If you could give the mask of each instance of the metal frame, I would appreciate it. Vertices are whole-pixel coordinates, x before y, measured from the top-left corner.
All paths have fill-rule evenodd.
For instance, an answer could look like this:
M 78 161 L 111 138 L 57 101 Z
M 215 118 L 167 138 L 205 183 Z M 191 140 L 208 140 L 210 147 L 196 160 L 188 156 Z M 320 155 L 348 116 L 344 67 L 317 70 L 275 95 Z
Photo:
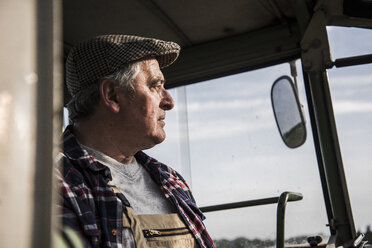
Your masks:
M 36 115 L 37 119 L 36 140 L 36 157 L 34 181 L 34 194 L 33 199 L 34 203 L 32 235 L 32 247 L 36 248 L 52 246 L 52 235 L 56 226 L 53 221 L 55 214 L 55 199 L 53 183 L 54 179 L 53 173 L 54 169 L 53 165 L 55 156 L 57 153 L 59 143 L 62 112 L 62 100 L 61 96 L 62 88 L 62 67 L 61 63 L 62 57 L 62 46 L 58 45 L 58 41 L 61 37 L 61 1 L 53 1 L 37 0 L 37 30 L 37 73 L 38 77 L 37 92 L 37 110 Z
M 328 220 L 329 224 L 333 218 L 333 213 L 331 208 L 331 204 L 329 195 L 329 191 L 328 187 L 327 180 L 325 173 L 324 165 L 320 148 L 320 140 L 318 132 L 317 125 L 315 121 L 315 113 L 313 104 L 312 99 L 312 93 L 310 87 L 309 79 L 305 71 L 303 71 L 305 88 L 307 100 L 311 126 L 314 145 L 316 157 L 317 157 L 317 161 L 319 172 L 322 188 L 323 193 L 323 197 L 325 204 Z M 331 236 L 335 234 L 335 230 L 330 227 Z
M 306 90 L 310 97 L 313 115 L 309 116 L 312 120 L 313 129 L 317 129 L 314 134 L 314 144 L 320 156 L 318 158 L 322 162 L 318 164 L 319 169 L 322 179 L 323 192 L 325 197 L 330 196 L 326 201 L 326 205 L 329 221 L 329 225 L 332 235 L 336 235 L 336 245 L 342 245 L 356 236 L 355 228 L 348 193 L 337 134 L 336 126 L 333 113 L 333 110 L 326 72 L 324 69 L 322 72 L 313 72 L 303 74 L 309 79 L 304 81 L 307 83 Z
M 288 192 L 284 192 L 278 197 L 274 197 L 254 200 L 232 203 L 226 204 L 216 205 L 205 207 L 200 208 L 201 211 L 206 212 L 219 211 L 224 210 L 228 210 L 237 208 L 257 206 L 271 204 L 278 204 L 277 207 L 276 239 L 276 248 L 284 248 L 285 238 L 285 213 L 287 202 L 298 201 L 303 199 L 302 193 Z
M 342 14 L 342 1 L 325 1 L 318 1 L 315 11 L 310 20 L 306 16 L 300 21 L 302 17 L 298 16 L 299 23 L 308 23 L 306 30 L 302 24 L 301 32 L 304 34 L 301 44 L 302 60 L 304 72 L 303 74 L 313 135 L 314 143 L 327 213 L 331 235 L 330 241 L 337 246 L 344 244 L 356 236 L 355 229 L 347 187 L 337 133 L 326 69 L 332 67 L 333 63 L 331 59 L 326 29 L 326 25 L 340 23 L 338 20 L 346 20 L 348 17 L 334 17 Z M 365 25 L 366 21 L 360 21 L 359 24 Z
M 295 201 L 302 200 L 303 198 L 302 194 L 293 192 L 283 192 L 280 196 L 278 200 L 277 213 L 277 227 L 276 244 L 276 248 L 284 248 L 285 246 L 285 214 L 286 206 L 288 201 Z
M 231 203 L 215 205 L 208 206 L 202 207 L 199 209 L 203 212 L 209 212 L 225 210 L 229 210 L 239 208 L 256 206 L 272 204 L 277 204 L 280 199 L 280 197 L 269 197 L 271 198 L 266 198 L 253 200 Z M 287 200 L 289 201 L 297 201 L 302 199 L 302 195 L 298 193 L 294 193 L 297 195 L 301 195 L 301 197 L 291 197 Z
M 369 55 L 356 56 L 344 58 L 340 58 L 335 60 L 333 64 L 337 68 L 345 67 L 349 66 L 360 65 L 365 64 L 372 63 L 372 54 L 367 54 Z

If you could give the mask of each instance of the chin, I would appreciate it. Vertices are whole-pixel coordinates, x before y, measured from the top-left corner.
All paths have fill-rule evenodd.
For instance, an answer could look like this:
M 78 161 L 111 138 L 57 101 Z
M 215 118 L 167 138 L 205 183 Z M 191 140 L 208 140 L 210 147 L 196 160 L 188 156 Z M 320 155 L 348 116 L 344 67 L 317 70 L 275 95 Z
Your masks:
M 161 136 L 154 137 L 154 141 L 155 145 L 162 143 L 165 139 L 166 135 L 165 137 L 165 134 Z
M 154 136 L 151 137 L 148 143 L 144 146 L 143 150 L 146 150 L 151 148 L 158 144 L 162 143 L 165 139 L 165 133 L 164 135 Z
M 162 128 L 161 130 L 159 130 L 152 135 L 153 139 L 153 142 L 156 144 L 154 145 L 162 143 L 165 140 L 166 136 L 165 132 Z

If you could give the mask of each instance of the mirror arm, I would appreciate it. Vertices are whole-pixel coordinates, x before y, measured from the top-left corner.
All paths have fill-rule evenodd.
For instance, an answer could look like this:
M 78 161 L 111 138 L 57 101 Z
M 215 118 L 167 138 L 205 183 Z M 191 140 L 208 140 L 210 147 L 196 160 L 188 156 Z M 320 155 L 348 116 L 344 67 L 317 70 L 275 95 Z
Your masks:
M 293 77 L 294 81 L 294 86 L 297 96 L 298 94 L 298 90 L 297 79 L 297 75 L 296 60 L 293 60 L 289 62 L 290 66 L 291 76 Z

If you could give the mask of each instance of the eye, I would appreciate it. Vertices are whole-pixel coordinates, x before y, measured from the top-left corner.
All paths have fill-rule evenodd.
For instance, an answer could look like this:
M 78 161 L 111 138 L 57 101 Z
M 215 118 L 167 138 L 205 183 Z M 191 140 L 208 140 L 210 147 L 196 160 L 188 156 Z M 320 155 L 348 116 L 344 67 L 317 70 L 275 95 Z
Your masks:
M 162 87 L 164 83 L 163 81 L 156 81 L 152 83 L 151 84 L 151 88 L 158 90 L 160 90 Z

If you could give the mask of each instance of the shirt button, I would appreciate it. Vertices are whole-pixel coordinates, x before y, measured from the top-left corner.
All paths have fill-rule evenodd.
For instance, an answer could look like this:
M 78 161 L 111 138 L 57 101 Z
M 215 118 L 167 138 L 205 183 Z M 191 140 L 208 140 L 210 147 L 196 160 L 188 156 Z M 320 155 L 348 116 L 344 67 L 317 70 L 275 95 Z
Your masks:
M 116 229 L 112 229 L 112 235 L 115 236 L 117 235 L 117 230 Z

